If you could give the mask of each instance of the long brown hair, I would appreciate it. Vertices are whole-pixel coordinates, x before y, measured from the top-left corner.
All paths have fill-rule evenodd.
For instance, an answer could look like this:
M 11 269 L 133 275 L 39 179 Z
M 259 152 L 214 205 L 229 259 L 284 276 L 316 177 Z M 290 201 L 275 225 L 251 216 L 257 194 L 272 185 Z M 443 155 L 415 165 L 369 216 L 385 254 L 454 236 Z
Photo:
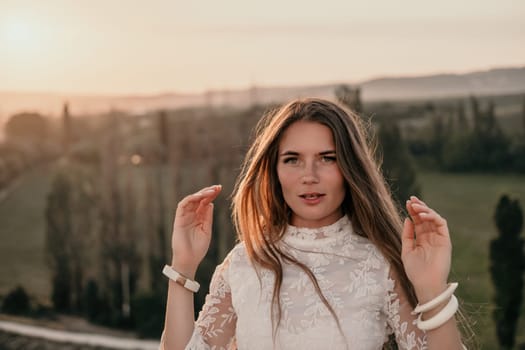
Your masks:
M 335 144 L 337 161 L 346 183 L 346 195 L 342 205 L 343 213 L 349 217 L 356 232 L 368 238 L 381 252 L 394 270 L 413 307 L 417 302 L 413 288 L 404 270 L 401 259 L 401 240 L 400 235 L 402 228 L 401 218 L 376 161 L 373 152 L 374 148 L 369 146 L 364 127 L 359 116 L 332 102 L 320 99 L 310 98 L 293 101 L 266 115 L 257 123 L 254 142 L 248 151 L 235 187 L 232 205 L 232 216 L 240 240 L 244 242 L 248 256 L 254 265 L 274 271 L 275 279 L 272 301 L 277 313 L 276 318 L 279 325 L 281 317 L 280 291 L 283 277 L 282 260 L 297 265 L 308 275 L 323 302 L 339 324 L 337 317 L 320 289 L 315 277 L 307 266 L 280 250 L 277 244 L 284 234 L 289 218 L 289 210 L 284 200 L 276 169 L 277 165 L 279 144 L 283 132 L 292 124 L 298 121 L 312 121 L 327 126 L 332 132 Z M 275 315 L 272 307 L 272 321 Z

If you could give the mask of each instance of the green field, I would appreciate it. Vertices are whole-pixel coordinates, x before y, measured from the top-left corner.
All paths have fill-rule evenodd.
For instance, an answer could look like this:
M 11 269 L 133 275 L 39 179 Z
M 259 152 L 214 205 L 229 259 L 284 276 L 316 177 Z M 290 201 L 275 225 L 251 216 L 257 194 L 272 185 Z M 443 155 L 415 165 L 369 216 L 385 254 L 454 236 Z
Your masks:
M 50 294 L 51 282 L 45 255 L 45 212 L 46 198 L 51 182 L 52 172 L 47 168 L 39 168 L 25 174 L 14 188 L 10 190 L 0 205 L 0 295 L 4 295 L 16 286 L 20 284 L 40 301 L 45 301 Z
M 488 244 L 497 234 L 492 218 L 495 206 L 501 194 L 506 193 L 519 199 L 525 208 L 525 176 L 499 175 L 456 175 L 433 173 L 419 173 L 419 180 L 422 186 L 422 198 L 448 219 L 454 245 L 453 258 L 453 270 L 450 280 L 460 281 L 458 294 L 473 323 L 473 327 L 481 349 L 497 349 L 494 327 L 491 316 L 491 300 L 493 291 L 488 270 Z M 20 183 L 0 205 L 0 295 L 3 295 L 18 284 L 22 284 L 31 294 L 42 300 L 48 299 L 50 291 L 49 271 L 46 264 L 44 250 L 45 219 L 44 215 L 45 201 L 51 178 L 51 170 L 41 169 L 32 172 L 23 177 Z M 525 303 L 522 307 L 522 315 L 518 329 L 525 329 Z M 525 333 L 518 336 L 518 343 L 525 343 Z
M 500 195 L 506 193 L 519 200 L 525 211 L 525 176 L 479 175 L 446 175 L 435 173 L 423 173 L 418 176 L 423 189 L 423 197 L 426 202 L 440 212 L 448 221 L 453 242 L 453 264 L 450 280 L 455 280 L 461 282 L 457 293 L 462 299 L 464 308 L 470 316 L 474 324 L 473 328 L 482 349 L 494 349 L 498 348 L 491 314 L 492 310 L 491 300 L 493 295 L 493 288 L 488 271 L 489 267 L 489 241 L 497 236 L 497 231 L 493 222 L 493 214 Z M 520 323 L 518 329 L 525 329 L 525 299 L 522 307 Z M 525 343 L 525 333 L 518 333 L 517 344 Z

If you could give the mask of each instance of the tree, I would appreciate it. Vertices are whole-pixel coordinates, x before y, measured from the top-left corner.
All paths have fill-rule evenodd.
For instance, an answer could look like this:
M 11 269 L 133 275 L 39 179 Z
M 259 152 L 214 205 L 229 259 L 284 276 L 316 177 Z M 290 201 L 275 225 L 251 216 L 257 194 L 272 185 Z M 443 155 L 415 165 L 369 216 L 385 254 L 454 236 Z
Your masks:
M 522 122 L 523 130 L 523 134 L 525 134 L 525 96 L 523 96 L 522 111 Z
M 100 216 L 101 224 L 99 257 L 102 281 L 99 285 L 101 292 L 105 299 L 109 301 L 108 313 L 109 323 L 121 326 L 128 324 L 131 319 L 130 303 L 135 291 L 136 283 L 138 276 L 138 267 L 139 261 L 136 243 L 136 201 L 135 194 L 131 187 L 131 180 L 128 173 L 121 171 L 126 169 L 126 163 L 127 158 L 121 136 L 123 115 L 113 111 L 108 117 L 104 139 L 101 143 L 101 201 Z M 124 186 L 119 185 L 122 179 L 126 180 Z
M 470 96 L 469 100 L 471 109 L 472 117 L 474 128 L 477 132 L 481 124 L 480 122 L 481 116 L 478 100 L 473 96 Z
M 68 103 L 65 103 L 63 107 L 62 120 L 62 142 L 63 150 L 66 155 L 68 155 L 70 150 L 73 138 L 72 135 L 72 123 L 71 116 L 69 112 L 69 107 Z
M 9 292 L 3 301 L 1 311 L 8 314 L 21 315 L 28 314 L 31 310 L 30 299 L 25 290 L 22 286 L 17 286 L 15 289 Z
M 489 103 L 487 108 L 483 110 L 479 107 L 479 103 L 475 97 L 470 97 L 471 110 L 473 115 L 473 126 L 472 130 L 465 133 L 456 133 L 453 137 L 449 138 L 445 145 L 442 160 L 442 165 L 446 170 L 457 171 L 501 171 L 510 169 L 513 165 L 510 140 L 503 132 L 496 118 L 494 105 L 493 101 Z
M 363 111 L 363 106 L 361 100 L 360 92 L 361 92 L 359 87 L 353 88 L 348 85 L 341 85 L 336 88 L 335 93 L 336 97 L 340 103 L 348 107 L 357 114 L 361 114 Z
M 66 312 L 71 311 L 72 303 L 71 297 L 72 283 L 71 276 L 72 276 L 70 259 L 71 255 L 69 239 L 72 228 L 71 217 L 71 185 L 68 178 L 62 174 L 58 174 L 54 179 L 52 185 L 51 190 L 47 198 L 46 215 L 46 246 L 53 276 L 52 283 L 52 301 L 55 309 L 59 311 Z
M 502 195 L 497 205 L 494 218 L 499 234 L 499 236 L 490 243 L 490 271 L 495 291 L 494 301 L 496 306 L 493 315 L 496 326 L 498 341 L 503 349 L 510 349 L 514 346 L 517 323 L 522 300 L 523 278 L 523 273 L 525 269 L 524 242 L 520 235 L 523 225 L 523 214 L 518 200 L 512 200 L 506 195 Z
M 61 165 L 54 178 L 47 198 L 46 213 L 46 248 L 53 278 L 52 283 L 52 298 L 55 309 L 64 312 L 78 312 L 82 310 L 83 290 L 89 270 L 92 269 L 93 262 L 89 258 L 89 250 L 94 244 L 94 226 L 96 225 L 97 201 L 93 180 L 93 173 L 86 172 L 70 163 Z
M 458 131 L 461 133 L 467 132 L 469 130 L 469 126 L 468 121 L 466 117 L 465 110 L 463 103 L 464 102 L 459 102 L 457 106 L 457 119 Z
M 154 179 L 156 184 L 155 188 L 155 192 L 157 203 L 157 220 L 150 244 L 149 259 L 152 290 L 161 290 L 165 289 L 166 285 L 164 278 L 158 273 L 162 268 L 163 264 L 168 261 L 168 257 L 165 253 L 168 241 L 165 223 L 165 201 L 163 188 L 165 183 L 163 174 L 169 159 L 171 158 L 169 154 L 170 148 L 170 126 L 166 111 L 161 111 L 158 116 L 157 126 L 159 141 L 159 147 L 158 158 L 156 164 L 153 168 L 155 173 Z M 149 192 L 153 196 L 153 191 Z
M 5 126 L 5 133 L 8 139 L 20 141 L 29 141 L 39 143 L 44 141 L 47 136 L 48 128 L 48 123 L 45 117 L 37 113 L 19 113 L 10 117 Z
M 393 195 L 400 208 L 404 207 L 404 203 L 410 195 L 420 195 L 420 188 L 417 182 L 415 167 L 413 160 L 410 155 L 407 147 L 402 137 L 400 129 L 396 122 L 390 121 L 383 121 L 379 127 L 378 138 L 381 146 L 383 163 L 382 164 L 383 175 L 390 186 Z
M 98 322 L 103 321 L 102 316 L 105 314 L 106 310 L 104 310 L 105 306 L 102 301 L 99 294 L 98 284 L 95 280 L 91 279 L 86 283 L 86 285 L 82 292 L 82 312 L 87 316 L 90 321 L 94 322 Z
M 440 115 L 434 115 L 432 123 L 432 130 L 431 149 L 433 154 L 439 165 L 443 164 L 442 163 L 442 158 L 444 146 L 446 142 L 447 136 L 447 129 L 443 120 L 444 117 Z

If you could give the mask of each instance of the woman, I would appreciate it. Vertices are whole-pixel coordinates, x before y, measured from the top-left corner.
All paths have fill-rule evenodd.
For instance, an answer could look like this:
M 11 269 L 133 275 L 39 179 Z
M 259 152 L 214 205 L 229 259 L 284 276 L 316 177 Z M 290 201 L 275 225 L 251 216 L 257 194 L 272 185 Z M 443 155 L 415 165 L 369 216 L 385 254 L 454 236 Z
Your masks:
M 410 217 L 402 222 L 370 150 L 358 117 L 331 102 L 318 99 L 294 100 L 260 120 L 257 127 L 255 140 L 248 152 L 233 196 L 233 217 L 240 241 L 216 270 L 203 309 L 195 323 L 192 292 L 199 288 L 192 279 L 208 248 L 212 231 L 213 201 L 221 191 L 221 186 L 211 186 L 186 197 L 179 203 L 175 217 L 172 240 L 173 260 L 164 270 L 170 278 L 165 327 L 161 343 L 164 349 L 322 349 L 380 349 L 393 331 L 399 349 L 462 349 L 461 341 L 453 314 L 457 309 L 457 299 L 452 295 L 455 285 L 447 285 L 451 256 L 451 245 L 446 221 L 419 199 L 412 196 L 405 204 Z

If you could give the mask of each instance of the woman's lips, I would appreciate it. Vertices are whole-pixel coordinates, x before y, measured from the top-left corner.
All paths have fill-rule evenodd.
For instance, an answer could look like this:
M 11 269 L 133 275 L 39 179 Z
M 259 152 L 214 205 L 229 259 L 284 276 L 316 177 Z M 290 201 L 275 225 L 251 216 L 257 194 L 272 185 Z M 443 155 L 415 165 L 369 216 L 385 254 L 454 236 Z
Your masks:
M 311 192 L 313 193 L 305 193 L 300 195 L 299 197 L 301 197 L 302 201 L 307 204 L 310 205 L 318 204 L 322 199 L 322 198 L 326 195 L 321 193 L 317 193 Z

